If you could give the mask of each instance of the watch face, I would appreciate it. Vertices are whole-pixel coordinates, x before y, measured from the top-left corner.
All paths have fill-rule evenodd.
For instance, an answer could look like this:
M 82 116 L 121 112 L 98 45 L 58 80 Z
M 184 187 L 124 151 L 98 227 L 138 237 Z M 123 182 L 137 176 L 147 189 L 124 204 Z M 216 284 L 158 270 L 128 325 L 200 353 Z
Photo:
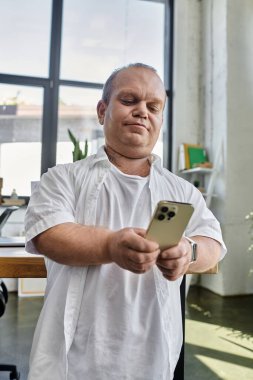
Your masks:
M 191 262 L 195 262 L 197 259 L 197 243 L 195 242 L 191 239 L 187 237 L 186 238 L 190 244 L 191 245 L 192 253 L 191 258 Z
M 197 259 L 197 245 L 194 241 L 192 244 L 192 261 L 196 261 Z

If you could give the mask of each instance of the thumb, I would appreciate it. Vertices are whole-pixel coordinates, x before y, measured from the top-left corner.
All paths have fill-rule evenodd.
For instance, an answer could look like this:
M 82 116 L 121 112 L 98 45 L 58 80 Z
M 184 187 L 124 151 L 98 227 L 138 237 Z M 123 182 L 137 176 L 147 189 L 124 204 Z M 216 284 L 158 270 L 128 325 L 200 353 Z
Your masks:
M 146 230 L 142 228 L 133 228 L 132 230 L 138 235 L 142 237 L 145 237 L 146 233 Z
M 142 238 L 145 239 L 145 242 L 148 242 L 149 246 L 149 249 L 155 250 L 159 249 L 159 244 L 156 242 L 151 240 L 147 240 L 146 237 L 146 230 L 141 228 L 135 228 L 133 229 L 136 234 Z

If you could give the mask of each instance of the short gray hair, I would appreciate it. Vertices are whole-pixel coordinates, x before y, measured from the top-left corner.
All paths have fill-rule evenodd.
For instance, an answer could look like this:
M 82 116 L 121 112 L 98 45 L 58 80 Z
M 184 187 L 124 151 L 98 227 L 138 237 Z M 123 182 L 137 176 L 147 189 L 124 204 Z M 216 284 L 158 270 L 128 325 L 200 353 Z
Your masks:
M 107 80 L 106 81 L 103 87 L 102 96 L 102 100 L 107 104 L 109 103 L 111 95 L 112 94 L 114 81 L 118 74 L 124 70 L 125 70 L 129 68 L 142 68 L 150 70 L 157 74 L 157 70 L 153 67 L 149 65 L 142 63 L 132 63 L 114 70 Z

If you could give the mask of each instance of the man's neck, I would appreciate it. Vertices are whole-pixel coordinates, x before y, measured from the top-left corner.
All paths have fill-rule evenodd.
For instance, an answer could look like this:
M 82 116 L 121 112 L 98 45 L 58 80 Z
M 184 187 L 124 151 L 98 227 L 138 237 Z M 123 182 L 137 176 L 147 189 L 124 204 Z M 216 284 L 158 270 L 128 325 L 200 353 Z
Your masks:
M 124 173 L 130 175 L 136 175 L 144 177 L 148 176 L 150 173 L 150 156 L 138 158 L 132 158 L 124 156 L 115 151 L 110 147 L 106 145 L 105 149 L 107 156 L 111 163 Z

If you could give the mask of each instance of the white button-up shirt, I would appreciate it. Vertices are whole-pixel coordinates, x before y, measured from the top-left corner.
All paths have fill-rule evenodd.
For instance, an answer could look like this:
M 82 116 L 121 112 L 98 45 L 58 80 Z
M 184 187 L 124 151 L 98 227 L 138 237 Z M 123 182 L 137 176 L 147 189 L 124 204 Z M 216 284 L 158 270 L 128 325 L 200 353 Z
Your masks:
M 73 359 L 79 350 L 72 347 L 78 347 L 75 333 L 80 330 L 80 316 L 85 308 L 93 309 L 92 297 L 85 297 L 84 289 L 92 289 L 93 284 L 100 290 L 94 299 L 97 304 L 104 302 L 103 284 L 99 287 L 98 281 L 94 282 L 95 277 L 102 268 L 76 267 L 62 265 L 46 258 L 48 278 L 44 305 L 35 332 L 30 361 L 29 380 L 54 380 L 71 379 Z M 60 223 L 73 222 L 88 225 L 96 225 L 101 222 L 98 218 L 97 207 L 101 202 L 101 190 L 109 178 L 112 167 L 102 147 L 96 155 L 72 164 L 60 165 L 51 169 L 42 177 L 40 185 L 31 198 L 26 216 L 26 251 L 38 254 L 32 240 L 36 235 Z M 179 355 L 182 343 L 181 309 L 180 302 L 180 279 L 174 282 L 167 281 L 155 266 L 146 276 L 130 274 L 126 276 L 123 269 L 117 267 L 117 272 L 121 277 L 122 294 L 126 294 L 127 284 L 130 281 L 134 282 L 138 278 L 138 289 L 142 289 L 139 281 L 149 281 L 153 304 L 149 306 L 155 311 L 149 323 L 154 323 L 154 338 L 161 337 L 158 356 L 162 361 L 154 360 L 153 374 L 148 375 L 142 369 L 146 366 L 150 366 L 150 355 L 138 361 L 134 355 L 131 361 L 131 352 L 122 352 L 119 339 L 114 339 L 112 333 L 109 353 L 100 370 L 96 361 L 96 371 L 92 371 L 92 363 L 90 363 L 85 378 L 92 380 L 113 380 L 117 378 L 128 380 L 159 380 L 171 380 Z M 165 199 L 173 201 L 192 203 L 195 210 L 185 233 L 188 236 L 200 235 L 210 237 L 220 242 L 223 247 L 222 257 L 226 252 L 222 239 L 219 224 L 211 212 L 207 209 L 201 193 L 190 183 L 162 168 L 160 159 L 154 155 L 149 180 L 149 191 L 151 202 L 147 212 L 151 214 L 159 200 Z M 111 370 L 111 378 L 108 369 L 115 367 L 115 356 L 119 362 L 124 355 L 129 358 L 129 369 L 122 374 Z M 103 281 L 107 281 L 106 277 L 111 275 L 110 267 L 116 264 L 106 264 L 103 273 Z M 123 298 L 118 302 L 121 309 L 127 300 Z M 107 227 L 117 229 L 109 219 Z M 138 294 L 140 305 L 143 294 Z M 117 323 L 117 312 L 113 324 Z M 110 339 L 110 331 L 105 338 Z M 84 356 L 76 360 L 85 360 Z M 92 323 L 99 325 L 99 320 Z M 131 225 L 120 225 L 121 228 Z M 132 322 L 137 320 L 132 316 Z M 106 361 L 107 368 L 103 367 Z M 118 356 L 113 354 L 121 352 Z M 141 342 L 143 347 L 146 342 Z M 92 277 L 92 271 L 96 271 Z M 92 349 L 97 350 L 96 345 Z

